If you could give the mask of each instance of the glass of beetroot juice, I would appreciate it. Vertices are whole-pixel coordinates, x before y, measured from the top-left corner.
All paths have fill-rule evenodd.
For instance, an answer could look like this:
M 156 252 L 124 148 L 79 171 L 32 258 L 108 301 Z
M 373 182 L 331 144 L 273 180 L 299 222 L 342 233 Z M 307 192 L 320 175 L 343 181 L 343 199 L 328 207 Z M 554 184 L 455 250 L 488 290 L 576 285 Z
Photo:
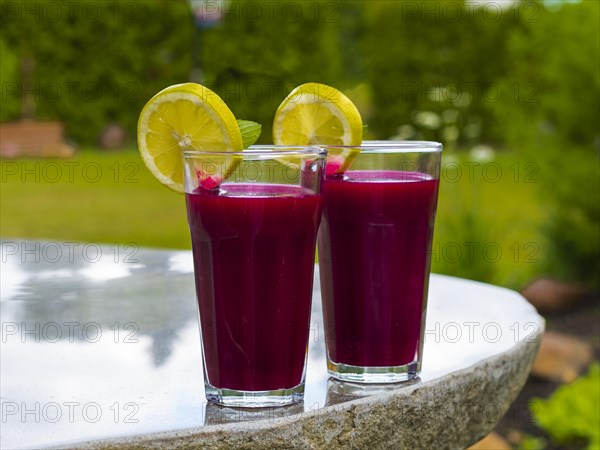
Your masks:
M 436 212 L 442 144 L 433 142 L 366 141 L 359 147 L 328 147 L 330 160 L 356 156 L 349 169 L 342 173 L 327 175 L 323 188 L 324 210 L 318 243 L 320 273 L 329 375 L 339 380 L 366 383 L 391 383 L 417 378 L 421 368 L 430 263 L 430 253 Z
M 225 406 L 260 407 L 290 404 L 303 400 L 317 230 L 320 224 L 322 205 L 321 190 L 324 174 L 326 150 L 321 148 L 263 146 L 236 153 L 184 151 L 184 172 L 187 210 L 193 250 L 194 269 L 203 353 L 206 396 L 208 400 Z

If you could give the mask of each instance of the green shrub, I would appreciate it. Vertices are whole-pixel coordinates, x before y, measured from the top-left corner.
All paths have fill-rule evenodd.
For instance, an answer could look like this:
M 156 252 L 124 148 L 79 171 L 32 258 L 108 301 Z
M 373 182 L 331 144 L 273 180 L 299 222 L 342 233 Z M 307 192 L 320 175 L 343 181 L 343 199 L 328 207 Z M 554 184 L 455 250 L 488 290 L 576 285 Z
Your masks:
M 68 135 L 81 144 L 93 144 L 104 126 L 111 121 L 122 124 L 133 137 L 139 111 L 153 94 L 168 85 L 188 81 L 193 64 L 193 52 L 197 52 L 205 77 L 204 83 L 219 93 L 239 117 L 256 120 L 264 125 L 263 142 L 270 141 L 270 126 L 277 106 L 295 85 L 308 81 L 318 80 L 345 89 L 357 83 L 358 74 L 347 71 L 354 56 L 352 47 L 340 47 L 340 38 L 347 42 L 357 39 L 353 36 L 341 36 L 340 27 L 352 23 L 360 24 L 360 17 L 352 16 L 354 7 L 331 2 L 285 2 L 233 0 L 223 25 L 200 31 L 195 30 L 187 0 L 159 0 L 132 2 L 102 2 L 83 0 L 79 2 L 54 2 L 52 8 L 42 1 L 24 3 L 3 1 L 2 36 L 8 46 L 15 50 L 18 59 L 31 58 L 35 61 L 32 84 L 36 102 L 35 116 L 40 119 L 57 119 L 66 123 Z M 14 105 L 19 105 L 30 86 L 15 81 L 10 97 L 1 105 L 7 110 L 6 118 L 15 118 Z M 10 67 L 3 50 L 2 67 Z M 193 45 L 196 38 L 201 46 Z
M 551 202 L 547 209 L 547 219 L 542 229 L 549 255 L 544 268 L 553 275 L 564 279 L 582 282 L 593 288 L 598 288 L 600 283 L 600 175 L 598 158 L 588 149 L 571 148 L 567 151 L 562 152 L 558 150 L 551 151 L 541 160 L 540 169 L 544 199 Z
M 600 448 L 600 410 L 597 402 L 600 397 L 600 365 L 596 363 L 591 366 L 587 375 L 570 384 L 562 386 L 556 390 L 548 400 L 536 398 L 529 404 L 532 415 L 537 421 L 539 426 L 549 434 L 556 443 L 565 444 L 577 439 L 586 439 L 588 449 L 593 450 Z
M 600 92 L 600 74 L 597 63 L 600 57 L 600 2 L 582 1 L 577 3 L 566 3 L 555 12 L 541 7 L 537 21 L 525 23 L 513 30 L 507 42 L 507 61 L 509 65 L 505 74 L 498 77 L 504 90 L 512 91 L 513 95 L 502 97 L 501 101 L 493 104 L 497 132 L 503 134 L 507 143 L 515 149 L 532 149 L 538 152 L 546 152 L 548 147 L 568 151 L 572 146 L 588 148 L 593 155 L 600 144 L 600 110 L 597 105 Z
M 526 434 L 519 443 L 518 450 L 541 450 L 546 448 L 546 442 L 544 439 L 535 437 L 536 436 L 528 435 Z
M 546 267 L 550 274 L 572 280 L 582 281 L 593 287 L 598 287 L 600 270 L 600 177 L 599 164 L 600 136 L 598 99 L 600 95 L 600 74 L 596 63 L 600 60 L 600 2 L 584 1 L 574 4 L 565 4 L 557 11 L 541 10 L 539 20 L 513 32 L 509 41 L 508 54 L 511 65 L 510 74 L 501 82 L 507 89 L 511 86 L 520 88 L 521 97 L 494 105 L 498 130 L 504 131 L 508 146 L 525 154 L 540 166 L 540 179 L 543 187 L 540 200 L 548 209 L 546 224 L 543 228 L 549 250 Z
M 351 85 L 343 63 L 344 52 L 340 50 L 340 24 L 343 17 L 343 8 L 337 4 L 310 1 L 281 3 L 269 1 L 237 0 L 231 3 L 228 15 L 221 26 L 203 32 L 201 59 L 204 69 L 207 85 L 218 93 L 231 108 L 237 117 L 257 121 L 263 125 L 263 131 L 260 139 L 261 143 L 271 143 L 271 128 L 274 114 L 278 106 L 294 87 L 307 81 L 317 81 L 333 85 L 341 89 L 347 88 Z
M 160 89 L 187 79 L 191 65 L 191 14 L 185 1 L 159 0 L 135 2 L 99 2 L 90 0 L 75 2 L 2 2 L 2 37 L 10 48 L 15 49 L 19 59 L 32 58 L 34 62 L 32 86 L 19 81 L 5 101 L 21 103 L 26 91 L 32 92 L 36 101 L 36 118 L 41 119 L 57 119 L 66 123 L 68 135 L 81 144 L 95 143 L 103 127 L 110 122 L 116 122 L 124 126 L 130 133 L 134 133 L 139 112 L 146 101 Z M 6 104 L 3 97 L 2 108 Z
M 19 69 L 19 61 L 16 54 L 6 43 L 3 37 L 0 36 L 0 87 L 2 87 L 2 98 L 0 110 L 0 121 L 5 121 L 18 119 L 21 114 L 21 101 L 15 96 L 8 95 L 10 87 L 17 84 L 20 76 Z
M 221 94 L 239 117 L 259 121 L 265 126 L 261 142 L 269 141 L 271 123 L 275 109 L 293 86 L 306 81 L 322 81 L 351 93 L 359 85 L 369 102 L 360 105 L 370 126 L 369 138 L 391 137 L 403 123 L 415 125 L 420 136 L 448 141 L 459 128 L 458 143 L 463 144 L 491 138 L 488 107 L 482 96 L 484 88 L 505 72 L 506 60 L 501 42 L 518 21 L 507 11 L 496 21 L 486 20 L 482 8 L 465 8 L 458 2 L 451 2 L 462 18 L 456 21 L 441 12 L 444 2 L 410 3 L 420 9 L 416 17 L 402 9 L 407 2 L 275 2 L 267 0 L 232 0 L 223 24 L 200 32 L 194 29 L 188 2 L 184 0 L 154 0 L 131 2 L 98 2 L 91 0 L 72 2 L 17 2 L 1 0 L 2 8 L 2 38 L 21 60 L 30 56 L 35 62 L 33 77 L 38 119 L 59 119 L 67 124 L 67 133 L 81 144 L 92 144 L 108 121 L 120 123 L 133 135 L 139 111 L 148 98 L 167 85 L 189 80 L 194 55 L 199 59 L 207 84 Z M 433 129 L 419 119 L 418 111 L 439 114 L 445 122 L 443 127 Z M 24 85 L 17 83 L 19 91 L 8 99 L 13 105 L 20 102 Z M 424 18 L 421 14 L 433 6 L 440 11 Z M 427 93 L 430 88 L 437 88 L 438 98 L 433 100 Z M 468 96 L 469 86 L 475 86 L 476 95 Z
M 444 140 L 450 135 L 457 135 L 458 144 L 469 144 L 474 139 L 495 140 L 490 122 L 491 114 L 487 90 L 506 69 L 507 65 L 503 43 L 511 29 L 518 25 L 520 17 L 509 9 L 492 18 L 487 10 L 470 6 L 457 2 L 432 1 L 428 2 L 369 2 L 367 31 L 364 38 L 364 53 L 367 69 L 367 77 L 373 91 L 374 112 L 373 131 L 384 139 L 396 135 L 403 124 L 416 128 L 413 136 L 402 133 L 405 137 Z M 416 116 L 420 111 L 436 114 L 440 119 L 437 125 L 432 121 L 421 121 Z M 460 122 L 442 120 L 446 116 L 453 117 L 460 112 Z M 448 121 L 455 130 L 447 130 Z M 494 100 L 498 94 L 489 97 Z

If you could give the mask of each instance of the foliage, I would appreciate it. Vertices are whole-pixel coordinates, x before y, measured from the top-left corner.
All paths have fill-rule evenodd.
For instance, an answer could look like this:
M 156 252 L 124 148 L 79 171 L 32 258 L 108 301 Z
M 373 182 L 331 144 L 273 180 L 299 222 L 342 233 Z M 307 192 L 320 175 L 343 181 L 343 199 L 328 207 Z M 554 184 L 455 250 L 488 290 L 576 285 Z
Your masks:
M 593 287 L 599 287 L 600 261 L 600 176 L 599 163 L 600 139 L 598 98 L 600 98 L 600 73 L 596 64 L 600 59 L 600 2 L 584 1 L 576 4 L 565 4 L 558 11 L 540 10 L 539 22 L 524 25 L 512 34 L 508 44 L 508 59 L 512 62 L 510 70 L 502 82 L 505 87 L 514 86 L 520 88 L 521 96 L 495 105 L 497 127 L 505 133 L 508 145 L 526 154 L 540 165 L 541 180 L 544 188 L 540 200 L 549 206 L 546 223 L 543 228 L 550 251 L 546 269 L 553 275 L 584 282 Z
M 498 80 L 504 89 L 513 92 L 513 96 L 502 97 L 501 101 L 493 104 L 495 115 L 494 119 L 498 132 L 503 134 L 508 145 L 516 149 L 531 149 L 539 154 L 549 149 L 559 149 L 562 153 L 573 147 L 588 148 L 590 156 L 597 153 L 600 142 L 600 110 L 597 105 L 600 94 L 600 74 L 597 63 L 600 58 L 600 2 L 582 1 L 575 4 L 566 3 L 557 12 L 541 8 L 536 22 L 522 24 L 512 32 L 507 42 L 507 59 L 510 63 L 508 69 Z
M 10 87 L 18 85 L 19 75 L 19 63 L 18 58 L 14 51 L 7 45 L 4 39 L 0 36 L 0 53 L 1 57 L 0 70 L 0 85 L 2 88 L 2 101 L 0 109 L 0 121 L 5 121 L 18 118 L 20 114 L 20 97 L 8 94 Z
M 492 19 L 484 8 L 473 8 L 458 2 L 433 1 L 420 3 L 412 2 L 370 2 L 368 28 L 365 39 L 364 53 L 367 63 L 367 77 L 373 90 L 374 112 L 373 123 L 379 136 L 389 137 L 398 133 L 398 126 L 409 125 L 416 129 L 413 136 L 400 130 L 405 137 L 442 140 L 447 137 L 459 137 L 463 145 L 482 138 L 488 140 L 493 139 L 489 125 L 490 119 L 489 102 L 498 96 L 486 97 L 488 88 L 494 84 L 497 77 L 506 71 L 507 62 L 502 42 L 506 40 L 510 31 L 519 23 L 519 16 L 508 9 Z M 461 121 L 457 122 L 459 112 Z
M 191 54 L 197 54 L 204 71 L 206 84 L 215 89 L 232 107 L 237 116 L 258 121 L 265 126 L 263 141 L 268 141 L 273 113 L 279 103 L 296 84 L 316 80 L 334 85 L 346 91 L 366 80 L 366 87 L 373 92 L 373 108 L 362 105 L 366 115 L 373 115 L 370 137 L 390 137 L 400 125 L 416 121 L 419 135 L 428 138 L 451 138 L 458 126 L 462 142 L 479 139 L 482 120 L 487 120 L 481 92 L 507 64 L 494 46 L 503 39 L 515 20 L 514 14 L 502 13 L 500 20 L 487 20 L 482 8 L 468 9 L 458 2 L 453 2 L 453 11 L 444 13 L 444 2 L 429 2 L 427 15 L 422 4 L 412 13 L 403 2 L 285 2 L 233 0 L 223 25 L 202 32 L 194 30 L 186 2 L 164 0 L 130 3 L 85 1 L 74 4 L 64 3 L 58 18 L 53 20 L 43 2 L 30 2 L 26 10 L 37 14 L 23 14 L 24 7 L 3 16 L 3 36 L 22 58 L 30 56 L 36 61 L 35 78 L 39 118 L 58 118 L 66 122 L 71 136 L 83 143 L 94 141 L 102 126 L 110 121 L 118 121 L 133 133 L 136 115 L 148 97 L 165 85 L 187 80 L 193 65 Z M 452 123 L 437 132 L 415 114 L 430 111 L 455 119 L 457 110 L 464 110 L 459 124 Z M 436 92 L 432 99 L 430 88 Z
M 585 438 L 588 442 L 588 450 L 600 448 L 600 407 L 598 400 L 600 396 L 600 365 L 596 363 L 591 366 L 587 375 L 570 384 L 559 387 L 548 400 L 534 399 L 530 405 L 531 414 L 537 418 L 539 424 L 557 443 L 566 444 L 578 438 Z
M 519 450 L 540 450 L 546 448 L 546 443 L 544 439 L 529 435 L 526 434 L 521 440 L 518 447 Z
M 269 142 L 272 117 L 278 104 L 296 84 L 315 80 L 335 85 L 357 100 L 370 127 L 370 138 L 406 137 L 442 140 L 450 145 L 469 146 L 482 141 L 502 143 L 519 132 L 512 132 L 513 108 L 523 118 L 530 117 L 528 82 L 549 87 L 547 92 L 561 86 L 557 96 L 545 95 L 542 100 L 553 114 L 557 114 L 556 133 L 567 127 L 565 138 L 585 139 L 596 129 L 597 113 L 588 113 L 596 100 L 581 85 L 593 91 L 598 85 L 593 56 L 597 44 L 592 27 L 595 19 L 589 2 L 566 6 L 558 13 L 550 13 L 536 1 L 502 10 L 439 0 L 427 2 L 274 2 L 267 0 L 233 0 L 222 24 L 211 29 L 195 30 L 187 1 L 98 2 L 94 1 L 51 3 L 35 1 L 24 4 L 3 0 L 2 40 L 22 60 L 31 56 L 35 62 L 33 80 L 39 119 L 56 118 L 66 122 L 69 135 L 82 144 L 94 143 L 101 129 L 109 122 L 121 123 L 133 136 L 138 113 L 148 98 L 166 85 L 189 80 L 196 57 L 202 67 L 205 83 L 217 91 L 231 106 L 237 117 L 257 121 L 265 127 L 261 142 Z M 19 92 L 3 99 L 4 119 L 17 117 L 13 105 L 29 87 L 19 85 Z M 2 72 L 15 65 L 3 47 Z M 565 112 L 564 104 L 582 104 L 581 110 L 570 108 Z M 353 87 L 362 86 L 356 97 Z M 553 32 L 556 21 L 561 33 Z
M 441 243 L 439 249 L 434 246 L 434 261 L 439 260 L 440 264 L 434 264 L 434 269 L 442 273 L 483 282 L 499 282 L 496 278 L 498 265 L 483 258 L 482 249 L 486 245 L 498 243 L 497 234 L 493 228 L 493 224 L 482 216 L 479 206 L 481 202 L 474 193 L 468 193 L 466 197 L 455 201 L 455 210 L 453 214 L 440 217 L 438 226 L 443 227 L 445 236 L 452 237 L 449 241 Z M 469 203 L 469 207 L 465 208 L 464 203 Z
M 149 98 L 164 87 L 188 79 L 190 66 L 191 16 L 186 3 L 182 1 L 158 0 L 145 2 L 99 2 L 92 0 L 84 0 L 77 2 L 2 2 L 2 37 L 9 46 L 16 51 L 20 59 L 33 58 L 35 64 L 32 81 L 22 80 L 13 96 L 23 97 L 26 92 L 32 92 L 36 101 L 36 117 L 40 119 L 60 119 L 66 123 L 69 136 L 82 144 L 95 142 L 103 128 L 110 122 L 117 122 L 133 134 L 141 108 Z M 2 66 L 6 65 L 3 52 Z
M 201 38 L 202 42 L 201 62 L 205 70 L 206 84 L 223 98 L 237 117 L 253 120 L 263 125 L 261 143 L 271 143 L 271 128 L 274 114 L 278 106 L 294 87 L 307 81 L 318 81 L 344 88 L 346 77 L 338 38 L 340 23 L 340 8 L 331 9 L 332 3 L 326 5 L 321 2 L 310 1 L 281 3 L 269 1 L 234 0 L 223 24 L 215 29 L 204 31 Z
M 587 150 L 571 148 L 568 153 L 550 152 L 542 162 L 541 170 L 543 174 L 542 180 L 544 189 L 541 193 L 546 201 L 550 200 L 552 205 L 548 208 L 547 219 L 541 229 L 544 233 L 550 257 L 547 261 L 545 269 L 554 275 L 565 279 L 583 282 L 593 288 L 598 288 L 600 283 L 600 171 L 598 158 Z

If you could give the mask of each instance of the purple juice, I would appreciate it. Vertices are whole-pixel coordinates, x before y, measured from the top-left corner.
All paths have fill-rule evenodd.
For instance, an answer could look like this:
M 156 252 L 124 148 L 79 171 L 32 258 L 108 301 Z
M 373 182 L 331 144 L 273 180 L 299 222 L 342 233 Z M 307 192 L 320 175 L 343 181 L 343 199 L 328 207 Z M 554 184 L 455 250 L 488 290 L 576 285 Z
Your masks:
M 326 178 L 323 189 L 324 207 L 323 220 L 319 234 L 319 257 L 323 306 L 328 356 L 333 363 L 367 367 L 401 366 L 415 361 L 420 347 L 421 329 L 425 312 L 430 260 L 430 254 L 438 192 L 438 181 L 425 174 L 394 171 L 347 171 L 344 176 Z
M 236 184 L 222 186 L 217 194 L 201 189 L 186 195 L 188 217 L 192 240 L 196 285 L 202 334 L 205 369 L 210 384 L 217 388 L 251 391 L 263 391 L 292 388 L 302 383 L 307 349 L 311 306 L 316 234 L 320 222 L 322 198 L 299 186 Z

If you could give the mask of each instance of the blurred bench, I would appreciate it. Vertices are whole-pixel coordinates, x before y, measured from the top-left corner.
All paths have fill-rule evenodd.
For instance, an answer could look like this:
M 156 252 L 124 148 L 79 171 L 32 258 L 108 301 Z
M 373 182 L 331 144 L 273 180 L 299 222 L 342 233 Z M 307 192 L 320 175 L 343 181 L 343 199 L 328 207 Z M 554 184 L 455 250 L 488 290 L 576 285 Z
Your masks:
M 75 149 L 65 142 L 64 127 L 62 123 L 56 121 L 52 122 L 39 122 L 28 120 L 17 122 L 13 122 L 0 124 L 0 156 L 4 158 L 12 158 L 24 156 L 33 157 L 68 157 L 73 156 Z

